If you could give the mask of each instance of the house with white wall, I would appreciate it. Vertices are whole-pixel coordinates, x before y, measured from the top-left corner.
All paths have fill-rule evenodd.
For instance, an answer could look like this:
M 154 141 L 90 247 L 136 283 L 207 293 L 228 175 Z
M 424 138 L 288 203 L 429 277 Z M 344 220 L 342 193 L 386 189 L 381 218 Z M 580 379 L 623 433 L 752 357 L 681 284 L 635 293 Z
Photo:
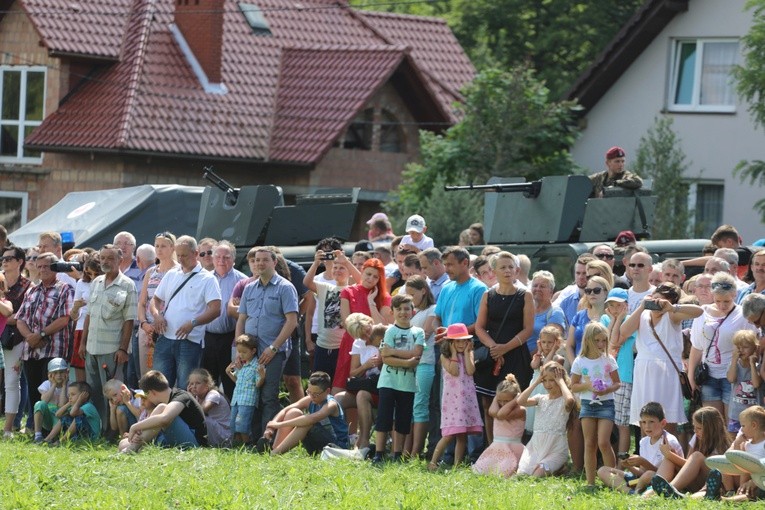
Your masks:
M 741 37 L 747 33 L 752 23 L 752 12 L 745 10 L 746 0 L 647 0 L 609 44 L 590 68 L 583 73 L 567 94 L 567 98 L 578 100 L 584 108 L 581 121 L 582 133 L 572 150 L 574 161 L 593 172 L 604 170 L 605 151 L 616 144 L 626 149 L 628 169 L 642 138 L 660 115 L 670 116 L 688 164 L 686 175 L 689 181 L 688 198 L 692 225 L 698 235 L 707 236 L 720 224 L 732 224 L 740 231 L 746 245 L 765 236 L 765 228 L 753 206 L 765 194 L 765 188 L 753 186 L 733 175 L 733 170 L 740 160 L 765 159 L 765 132 L 756 128 L 746 103 L 735 95 L 735 85 L 730 73 L 734 65 L 743 63 Z

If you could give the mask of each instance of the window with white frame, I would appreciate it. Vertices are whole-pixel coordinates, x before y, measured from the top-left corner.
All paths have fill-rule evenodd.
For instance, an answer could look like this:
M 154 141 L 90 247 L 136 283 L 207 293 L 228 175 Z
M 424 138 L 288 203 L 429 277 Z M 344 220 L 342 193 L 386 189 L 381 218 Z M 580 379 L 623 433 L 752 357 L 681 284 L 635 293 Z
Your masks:
M 688 204 L 688 208 L 692 213 L 689 219 L 692 228 L 691 230 L 697 237 L 704 238 L 710 237 L 717 227 L 723 223 L 723 207 L 724 183 L 720 181 L 701 181 L 689 183 Z
M 739 54 L 739 45 L 736 39 L 697 39 L 693 40 L 678 40 L 674 42 L 670 90 L 669 95 L 669 110 L 679 112 L 721 112 L 726 113 L 735 112 L 735 87 L 731 73 L 738 60 Z
M 24 149 L 24 141 L 34 128 L 41 124 L 44 116 L 46 72 L 45 67 L 13 66 L 0 66 L 0 162 L 25 163 L 38 164 L 42 162 L 41 153 Z
M 27 223 L 28 193 L 24 192 L 18 192 L 0 191 L 0 225 L 5 226 L 8 232 L 12 232 Z

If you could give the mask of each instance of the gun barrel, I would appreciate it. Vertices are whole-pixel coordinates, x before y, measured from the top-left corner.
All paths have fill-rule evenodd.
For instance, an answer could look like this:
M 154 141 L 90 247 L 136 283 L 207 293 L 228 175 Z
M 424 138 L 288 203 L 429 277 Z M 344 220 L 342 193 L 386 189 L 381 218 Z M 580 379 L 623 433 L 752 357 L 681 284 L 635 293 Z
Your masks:
M 212 167 L 205 167 L 204 169 L 203 178 L 207 180 L 222 191 L 228 194 L 231 194 L 235 200 L 238 196 L 238 190 L 234 189 L 230 184 L 218 175 L 213 171 Z
M 468 191 L 472 190 L 476 191 L 493 192 L 499 192 L 503 193 L 512 192 L 521 192 L 529 194 L 534 197 L 538 196 L 541 186 L 541 181 L 531 181 L 533 182 L 521 183 L 502 183 L 479 185 L 472 185 L 456 186 L 444 185 L 444 191 Z

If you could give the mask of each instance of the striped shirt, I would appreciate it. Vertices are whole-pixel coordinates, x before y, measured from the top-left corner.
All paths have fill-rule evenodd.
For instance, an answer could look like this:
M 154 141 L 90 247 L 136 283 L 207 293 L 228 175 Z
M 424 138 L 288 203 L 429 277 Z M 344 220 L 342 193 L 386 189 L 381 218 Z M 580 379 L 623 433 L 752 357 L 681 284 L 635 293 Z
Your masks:
M 30 288 L 17 314 L 17 320 L 24 322 L 32 333 L 39 333 L 58 318 L 69 315 L 74 293 L 73 288 L 68 284 L 57 280 L 47 288 L 43 282 L 34 287 Z M 42 344 L 37 349 L 31 349 L 25 341 L 22 353 L 22 360 L 54 358 L 58 357 L 69 359 L 72 340 L 72 331 L 71 324 L 67 324 L 64 328 L 53 334 L 44 338 Z

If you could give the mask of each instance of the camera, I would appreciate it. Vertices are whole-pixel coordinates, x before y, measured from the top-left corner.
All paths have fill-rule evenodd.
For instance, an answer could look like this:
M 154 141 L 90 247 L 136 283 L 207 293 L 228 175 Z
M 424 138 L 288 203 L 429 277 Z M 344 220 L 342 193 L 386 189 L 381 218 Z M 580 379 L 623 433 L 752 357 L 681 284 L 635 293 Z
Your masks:
M 322 260 L 333 260 L 335 259 L 335 255 L 332 253 L 326 253 L 322 256 Z
M 652 300 L 645 300 L 644 303 L 644 309 L 647 310 L 651 310 L 658 311 L 662 309 L 661 305 L 659 302 Z
M 54 272 L 58 272 L 67 273 L 76 270 L 82 272 L 82 264 L 79 262 L 72 262 L 61 261 L 50 264 L 50 270 Z

